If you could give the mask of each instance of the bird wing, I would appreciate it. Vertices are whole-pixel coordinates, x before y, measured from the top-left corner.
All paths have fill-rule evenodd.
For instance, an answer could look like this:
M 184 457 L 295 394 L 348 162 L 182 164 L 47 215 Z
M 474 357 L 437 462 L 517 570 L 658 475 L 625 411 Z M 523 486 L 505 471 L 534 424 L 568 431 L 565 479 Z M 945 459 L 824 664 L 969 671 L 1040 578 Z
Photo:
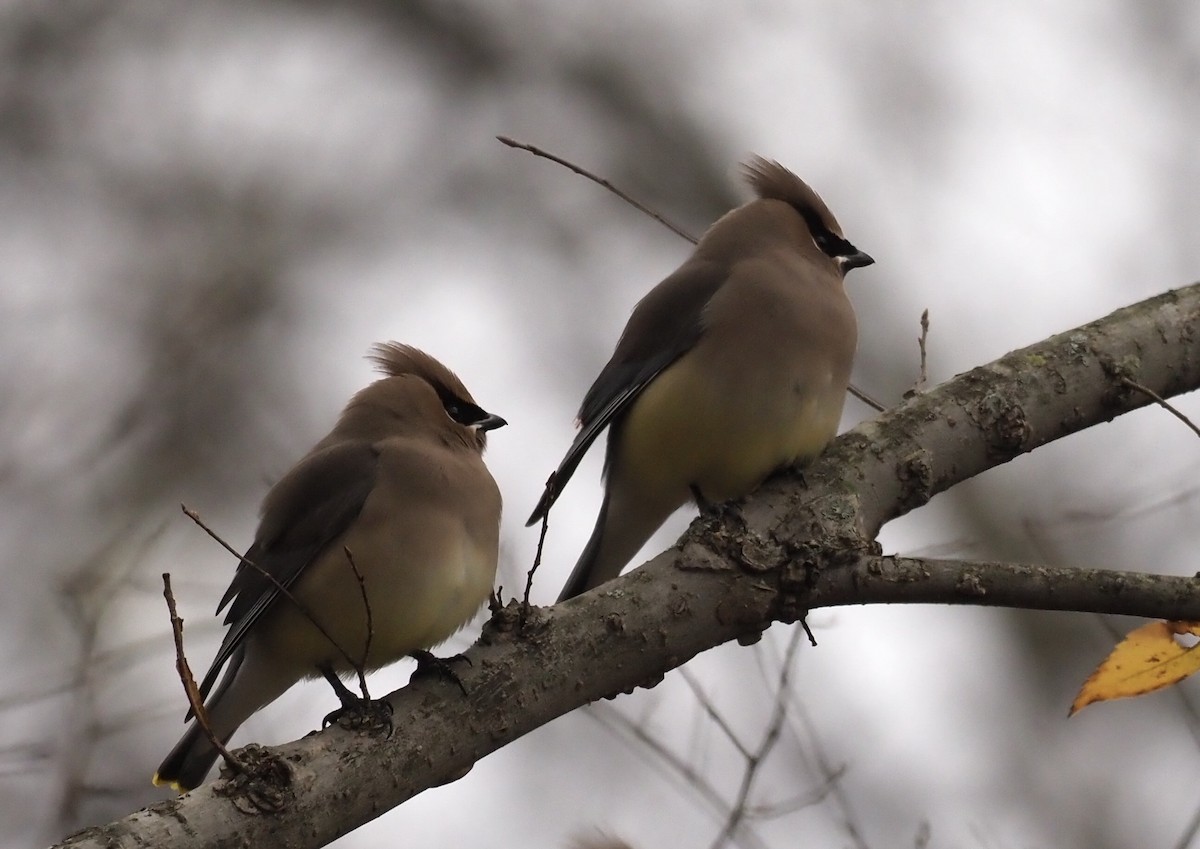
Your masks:
M 532 525 L 547 514 L 589 448 L 605 427 L 617 421 L 655 377 L 693 347 L 703 332 L 703 311 L 711 297 L 726 279 L 728 269 L 723 265 L 694 256 L 648 293 L 635 307 L 613 354 L 584 397 L 578 416 L 580 429 L 557 469 L 548 480 L 543 494 L 527 523 Z
M 373 443 L 365 441 L 338 442 L 307 456 L 275 485 L 266 497 L 256 539 L 246 553 L 242 562 L 216 611 L 229 607 L 225 620 L 230 627 L 199 690 L 206 697 L 222 667 L 244 641 L 251 628 L 276 601 L 282 589 L 288 589 L 323 550 L 337 539 L 359 514 L 377 479 L 379 451 Z

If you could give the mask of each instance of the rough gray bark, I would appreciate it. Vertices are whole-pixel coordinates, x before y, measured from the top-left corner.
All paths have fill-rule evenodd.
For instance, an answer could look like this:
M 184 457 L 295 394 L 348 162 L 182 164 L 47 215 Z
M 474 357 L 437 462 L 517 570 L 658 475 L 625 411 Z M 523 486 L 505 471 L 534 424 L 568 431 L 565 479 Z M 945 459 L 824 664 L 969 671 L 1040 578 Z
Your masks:
M 602 589 L 549 609 L 534 609 L 521 632 L 513 603 L 492 618 L 461 675 L 470 695 L 443 681 L 425 680 L 392 694 L 397 731 L 389 740 L 333 728 L 272 750 L 287 767 L 265 771 L 285 781 L 214 781 L 177 800 L 161 803 L 106 826 L 87 829 L 59 845 L 79 847 L 322 846 L 422 791 L 463 777 L 478 759 L 558 716 L 596 699 L 653 684 L 698 653 L 728 640 L 752 641 L 773 621 L 793 621 L 816 607 L 887 602 L 975 604 L 1200 619 L 1200 582 L 1189 578 L 1003 564 L 881 557 L 873 538 L 881 526 L 965 479 L 1036 447 L 1151 403 L 1141 386 L 1165 398 L 1200 388 L 1200 283 L 1124 309 L 964 374 L 842 435 L 803 476 L 778 475 L 750 499 L 697 520 L 675 547 Z

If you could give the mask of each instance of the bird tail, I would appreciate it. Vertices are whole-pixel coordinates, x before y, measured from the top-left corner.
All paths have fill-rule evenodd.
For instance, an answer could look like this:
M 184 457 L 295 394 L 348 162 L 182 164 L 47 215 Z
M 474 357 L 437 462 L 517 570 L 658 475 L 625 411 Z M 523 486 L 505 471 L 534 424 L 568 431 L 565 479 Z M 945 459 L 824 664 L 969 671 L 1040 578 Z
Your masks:
M 157 786 L 167 786 L 179 793 L 187 792 L 201 784 L 216 761 L 219 754 L 198 723 L 194 722 L 158 768 L 151 780 Z
M 610 496 L 607 490 L 592 534 L 556 601 L 561 602 L 581 594 L 619 573 L 620 565 L 614 574 L 603 578 L 597 576 L 597 562 L 606 525 Z
M 644 493 L 638 493 L 632 500 L 619 495 L 628 488 L 610 479 L 592 534 L 559 597 L 560 602 L 576 596 L 615 578 L 663 523 L 683 502 L 670 497 L 657 500 L 646 498 Z
M 180 793 L 193 789 L 201 784 L 218 758 L 219 752 L 194 718 L 186 732 L 160 765 L 151 780 L 157 786 L 168 786 Z M 230 715 L 229 704 L 222 705 L 222 701 L 232 685 L 245 657 L 245 653 L 243 649 L 234 654 L 219 686 L 208 701 L 206 706 L 213 732 L 224 744 L 250 714 L 235 717 Z

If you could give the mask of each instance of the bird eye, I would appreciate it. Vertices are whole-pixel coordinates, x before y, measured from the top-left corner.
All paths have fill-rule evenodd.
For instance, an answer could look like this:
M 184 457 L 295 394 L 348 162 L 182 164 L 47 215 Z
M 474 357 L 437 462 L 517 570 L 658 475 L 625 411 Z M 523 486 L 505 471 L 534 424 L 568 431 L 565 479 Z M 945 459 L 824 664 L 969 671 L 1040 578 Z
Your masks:
M 828 231 L 821 231 L 813 234 L 814 242 L 821 251 L 831 258 L 843 257 L 855 252 L 854 248 L 847 240 Z
M 478 421 L 486 415 L 477 405 L 456 399 L 452 400 L 448 399 L 443 402 L 447 415 L 457 423 L 468 426 Z

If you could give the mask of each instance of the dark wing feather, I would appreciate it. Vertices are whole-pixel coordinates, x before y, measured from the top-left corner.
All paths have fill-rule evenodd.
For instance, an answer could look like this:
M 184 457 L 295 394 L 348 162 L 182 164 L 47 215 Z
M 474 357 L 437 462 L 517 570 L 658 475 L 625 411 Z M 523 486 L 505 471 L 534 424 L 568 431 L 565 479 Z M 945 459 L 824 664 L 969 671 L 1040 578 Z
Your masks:
M 586 452 L 605 427 L 617 422 L 637 397 L 655 377 L 692 347 L 703 332 L 703 311 L 713 294 L 726 279 L 728 269 L 723 265 L 694 256 L 647 294 L 636 306 L 610 360 L 602 370 L 584 397 L 579 413 L 580 430 L 557 469 L 547 482 L 546 488 L 526 525 L 531 525 L 544 517 L 560 494 Z
M 224 624 L 231 625 L 199 690 L 206 697 L 226 661 L 234 654 L 256 622 L 275 603 L 281 587 L 289 588 L 309 565 L 330 543 L 339 537 L 359 513 L 376 480 L 378 452 L 371 442 L 359 441 L 334 444 L 305 458 L 268 493 L 256 539 L 244 556 L 259 569 L 241 563 L 217 610 L 230 606 Z

